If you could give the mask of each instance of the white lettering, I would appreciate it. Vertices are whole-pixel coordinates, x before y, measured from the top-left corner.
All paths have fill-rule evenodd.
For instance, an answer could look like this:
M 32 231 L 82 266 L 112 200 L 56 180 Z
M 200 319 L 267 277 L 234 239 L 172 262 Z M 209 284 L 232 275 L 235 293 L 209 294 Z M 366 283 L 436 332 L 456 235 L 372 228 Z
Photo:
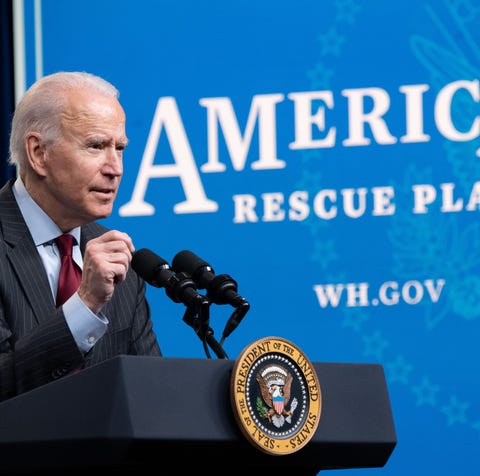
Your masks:
M 424 282 L 425 287 L 430 297 L 432 302 L 434 303 L 438 302 L 439 299 L 443 288 L 445 284 L 445 280 L 443 279 L 438 279 L 436 284 L 435 285 L 435 280 L 430 279 L 426 279 Z
M 398 291 L 398 283 L 391 281 L 387 281 L 380 286 L 379 293 L 379 300 L 385 305 L 390 306 L 398 304 L 400 295 Z
M 384 186 L 380 187 L 372 187 L 373 199 L 373 210 L 372 215 L 377 216 L 382 216 L 393 215 L 395 212 L 395 206 L 392 202 L 394 195 L 394 191 L 393 187 L 389 186 Z
M 235 213 L 233 221 L 235 223 L 258 222 L 258 217 L 255 212 L 256 198 L 252 195 L 246 194 L 241 195 L 233 195 Z
M 414 143 L 427 142 L 430 140 L 430 136 L 424 133 L 423 126 L 423 93 L 429 90 L 429 86 L 425 84 L 418 85 L 402 86 L 398 89 L 406 95 L 406 119 L 407 133 L 399 139 L 403 143 Z
M 380 88 L 361 88 L 357 89 L 344 89 L 341 94 L 348 98 L 348 113 L 349 137 L 342 142 L 344 146 L 356 146 L 369 145 L 371 140 L 365 136 L 364 125 L 368 123 L 372 133 L 377 143 L 382 144 L 392 144 L 397 142 L 397 139 L 391 135 L 385 122 L 382 117 L 388 112 L 390 104 L 390 98 L 387 92 Z M 370 112 L 366 113 L 364 109 L 366 98 L 370 99 L 373 104 Z
M 317 297 L 320 307 L 323 308 L 330 306 L 335 308 L 340 306 L 344 289 L 347 293 L 345 307 L 359 307 L 376 306 L 380 304 L 387 306 L 394 306 L 403 303 L 410 305 L 417 305 L 428 299 L 432 303 L 438 303 L 440 299 L 441 294 L 446 282 L 444 279 L 425 279 L 423 283 L 417 280 L 409 280 L 402 284 L 395 281 L 385 281 L 379 287 L 377 297 L 370 300 L 369 295 L 370 284 L 366 282 L 356 283 L 337 283 L 319 284 L 313 285 L 313 289 Z
M 368 290 L 369 286 L 368 283 L 349 283 L 346 285 L 347 293 L 347 307 L 368 306 Z
M 473 81 L 459 80 L 448 84 L 439 91 L 435 104 L 434 111 L 435 122 L 439 131 L 445 138 L 459 142 L 472 140 L 480 137 L 480 114 L 473 119 L 471 128 L 465 132 L 459 131 L 455 126 L 452 117 L 452 104 L 455 94 L 460 90 L 465 90 L 469 92 L 471 96 L 477 103 L 480 102 L 480 82 L 478 79 Z M 464 118 L 466 108 L 462 108 L 462 118 Z
M 343 285 L 339 284 L 337 285 L 330 284 L 326 285 L 314 285 L 313 288 L 316 294 L 320 307 L 325 308 L 330 305 L 333 307 L 337 307 L 339 303 L 344 287 Z
M 435 200 L 436 196 L 436 192 L 435 188 L 431 185 L 427 184 L 418 184 L 412 186 L 414 194 L 414 202 L 413 213 L 420 214 L 427 213 L 427 206 L 425 205 L 430 205 Z
M 296 191 L 291 194 L 288 201 L 290 207 L 289 212 L 289 219 L 292 221 L 302 221 L 308 218 L 310 209 L 308 203 L 308 193 L 304 191 Z
M 361 216 L 365 213 L 366 207 L 366 200 L 367 188 L 361 188 L 356 190 L 354 189 L 344 189 L 340 191 L 343 197 L 344 209 L 346 215 L 352 218 L 357 218 Z M 356 195 L 358 198 L 358 205 L 355 209 L 355 199 Z
M 319 131 L 325 131 L 325 110 L 323 106 L 318 107 L 317 112 L 312 115 L 312 101 L 321 101 L 330 109 L 334 107 L 333 99 L 333 95 L 331 91 L 315 91 L 311 92 L 292 93 L 288 95 L 288 98 L 294 101 L 294 107 L 295 111 L 294 118 L 295 141 L 289 144 L 290 149 L 297 149 L 326 148 L 335 146 L 336 130 L 334 127 L 330 128 L 323 139 L 312 140 L 312 125 L 316 125 Z
M 261 195 L 263 200 L 264 206 L 264 215 L 262 221 L 270 222 L 277 221 L 283 221 L 285 217 L 285 211 L 280 207 L 284 202 L 284 197 L 282 193 L 266 193 Z
M 402 288 L 402 297 L 404 301 L 408 304 L 412 305 L 417 304 L 422 300 L 423 296 L 423 288 L 421 283 L 417 281 L 413 280 L 405 283 Z
M 277 157 L 277 109 L 286 97 L 282 94 L 253 95 L 244 132 L 240 128 L 230 97 L 202 98 L 199 102 L 207 111 L 207 161 L 198 169 L 175 98 L 165 97 L 159 99 L 156 108 L 130 200 L 118 209 L 121 216 L 153 215 L 156 208 L 145 200 L 147 189 L 152 179 L 178 177 L 186 200 L 173 205 L 174 213 L 201 213 L 218 211 L 218 203 L 207 196 L 199 173 L 226 172 L 226 164 L 220 160 L 219 128 L 222 132 L 234 171 L 245 171 L 256 126 L 258 131 L 258 158 L 251 162 L 251 170 L 285 169 L 286 162 Z M 398 140 L 390 132 L 386 120 L 391 101 L 388 92 L 378 87 L 342 89 L 341 94 L 345 99 L 348 118 L 348 137 L 341 142 L 345 147 L 365 146 L 374 141 L 379 144 L 394 144 Z M 327 113 L 333 109 L 336 102 L 332 91 L 289 92 L 288 97 L 293 103 L 294 141 L 288 145 L 294 150 L 335 147 L 338 128 L 328 124 Z M 434 117 L 437 130 L 447 139 L 461 142 L 478 139 L 480 135 L 480 114 L 475 112 L 462 116 L 462 125 L 467 124 L 461 131 L 455 124 L 453 113 L 458 101 L 480 103 L 480 80 L 456 80 L 444 86 L 434 99 Z M 369 205 L 366 188 L 345 188 L 339 191 L 328 189 L 320 190 L 313 198 L 312 209 L 316 216 L 325 220 L 333 219 L 341 212 L 352 219 L 364 216 Z M 480 210 L 480 185 L 476 182 L 468 199 L 455 196 L 455 185 L 451 183 L 440 184 L 441 194 L 431 184 L 413 184 L 413 213 L 424 214 L 441 195 L 441 213 Z M 425 132 L 424 115 L 424 99 L 430 88 L 427 84 L 401 85 L 398 90 L 405 96 L 405 134 L 399 139 L 403 143 L 429 142 L 430 136 Z M 262 198 L 264 207 L 263 221 L 305 220 L 311 212 L 306 191 L 292 193 L 287 202 L 284 196 L 265 194 Z M 371 215 L 376 216 L 394 215 L 396 208 L 392 187 L 371 187 L 373 201 Z M 256 222 L 261 214 L 256 214 L 257 198 L 241 194 L 233 197 L 235 209 L 234 223 Z M 163 130 L 173 158 L 172 163 L 160 163 L 159 141 Z M 480 157 L 480 148 L 476 152 Z
M 201 105 L 207 108 L 208 144 L 208 162 L 200 167 L 203 172 L 223 172 L 226 168 L 225 164 L 219 162 L 218 123 L 221 127 L 234 170 L 239 171 L 244 170 L 246 161 L 256 121 L 258 117 L 259 141 L 259 159 L 251 164 L 253 170 L 281 169 L 286 166 L 285 162 L 276 157 L 276 104 L 284 99 L 283 94 L 271 94 L 269 95 L 258 95 L 253 98 L 244 136 L 241 134 L 233 107 L 229 98 L 204 98 L 199 101 Z
M 218 204 L 206 197 L 183 124 L 174 98 L 164 97 L 158 101 L 138 175 L 130 201 L 119 208 L 119 216 L 132 216 L 153 215 L 155 210 L 152 205 L 144 201 L 145 194 L 151 178 L 179 177 L 187 200 L 174 206 L 174 213 L 188 213 L 217 212 Z M 168 138 L 175 164 L 154 165 L 154 161 L 160 136 L 164 126 Z
M 327 210 L 325 203 L 326 199 L 328 199 L 335 204 L 337 195 L 335 190 L 330 190 L 326 189 L 319 192 L 316 195 L 313 202 L 315 214 L 319 217 L 323 219 L 329 219 L 334 218 L 337 214 L 337 208 L 334 204 Z
M 442 192 L 442 203 L 441 212 L 455 212 L 463 209 L 463 199 L 459 198 L 454 202 L 453 195 L 454 187 L 455 189 L 455 184 L 451 183 L 444 183 L 440 185 Z
M 469 200 L 465 208 L 466 208 L 467 211 L 472 211 L 480 209 L 480 182 L 475 182 L 472 188 L 472 189 Z

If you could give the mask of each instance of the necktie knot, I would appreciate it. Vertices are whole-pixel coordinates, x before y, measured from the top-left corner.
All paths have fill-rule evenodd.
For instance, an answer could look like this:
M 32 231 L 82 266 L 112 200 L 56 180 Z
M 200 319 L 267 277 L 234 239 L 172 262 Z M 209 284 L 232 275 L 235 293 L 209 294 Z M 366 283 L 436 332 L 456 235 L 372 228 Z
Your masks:
M 57 307 L 63 304 L 77 289 L 81 281 L 81 270 L 72 258 L 72 252 L 74 237 L 69 234 L 63 234 L 55 239 L 61 258 L 61 265 L 58 283 L 56 303 Z
M 73 240 L 73 236 L 69 234 L 64 234 L 56 238 L 56 243 L 59 250 L 60 254 L 61 257 L 68 256 L 72 256 Z

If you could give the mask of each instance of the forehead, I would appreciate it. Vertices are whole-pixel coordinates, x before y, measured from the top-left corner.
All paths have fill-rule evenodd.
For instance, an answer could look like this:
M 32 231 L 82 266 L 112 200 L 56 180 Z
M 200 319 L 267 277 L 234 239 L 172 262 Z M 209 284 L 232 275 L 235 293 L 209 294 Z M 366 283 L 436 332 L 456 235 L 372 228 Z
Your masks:
M 102 132 L 115 135 L 125 135 L 125 113 L 117 98 L 104 95 L 92 90 L 82 89 L 69 92 L 65 110 L 62 116 L 62 125 L 67 127 L 82 128 L 84 133 L 98 133 Z

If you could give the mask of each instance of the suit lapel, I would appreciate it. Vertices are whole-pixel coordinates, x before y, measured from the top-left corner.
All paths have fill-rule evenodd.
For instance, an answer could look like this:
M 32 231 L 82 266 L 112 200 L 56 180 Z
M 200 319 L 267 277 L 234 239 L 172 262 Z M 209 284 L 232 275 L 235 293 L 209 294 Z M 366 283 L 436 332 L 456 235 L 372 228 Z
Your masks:
M 53 297 L 42 262 L 26 224 L 15 200 L 11 188 L 12 180 L 0 190 L 0 224 L 6 244 L 6 255 L 18 279 L 19 285 L 23 288 L 25 295 L 38 322 L 45 320 L 55 308 Z

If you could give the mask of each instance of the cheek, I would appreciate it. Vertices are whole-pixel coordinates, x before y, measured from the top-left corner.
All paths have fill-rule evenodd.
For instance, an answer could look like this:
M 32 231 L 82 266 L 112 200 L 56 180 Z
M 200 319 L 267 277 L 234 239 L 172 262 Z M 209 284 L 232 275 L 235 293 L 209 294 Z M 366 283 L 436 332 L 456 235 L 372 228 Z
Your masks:
M 66 167 L 65 165 L 61 167 L 54 173 L 56 181 L 58 185 L 67 185 L 71 188 L 76 189 L 81 188 L 87 179 L 88 181 L 86 174 L 74 167 L 70 166 Z
M 64 168 L 55 174 L 55 178 L 52 182 L 58 193 L 78 203 L 83 202 L 88 195 L 89 190 L 93 187 L 94 183 L 93 177 L 89 176 L 87 171 L 83 170 L 78 170 L 74 168 L 66 169 L 68 168 Z

